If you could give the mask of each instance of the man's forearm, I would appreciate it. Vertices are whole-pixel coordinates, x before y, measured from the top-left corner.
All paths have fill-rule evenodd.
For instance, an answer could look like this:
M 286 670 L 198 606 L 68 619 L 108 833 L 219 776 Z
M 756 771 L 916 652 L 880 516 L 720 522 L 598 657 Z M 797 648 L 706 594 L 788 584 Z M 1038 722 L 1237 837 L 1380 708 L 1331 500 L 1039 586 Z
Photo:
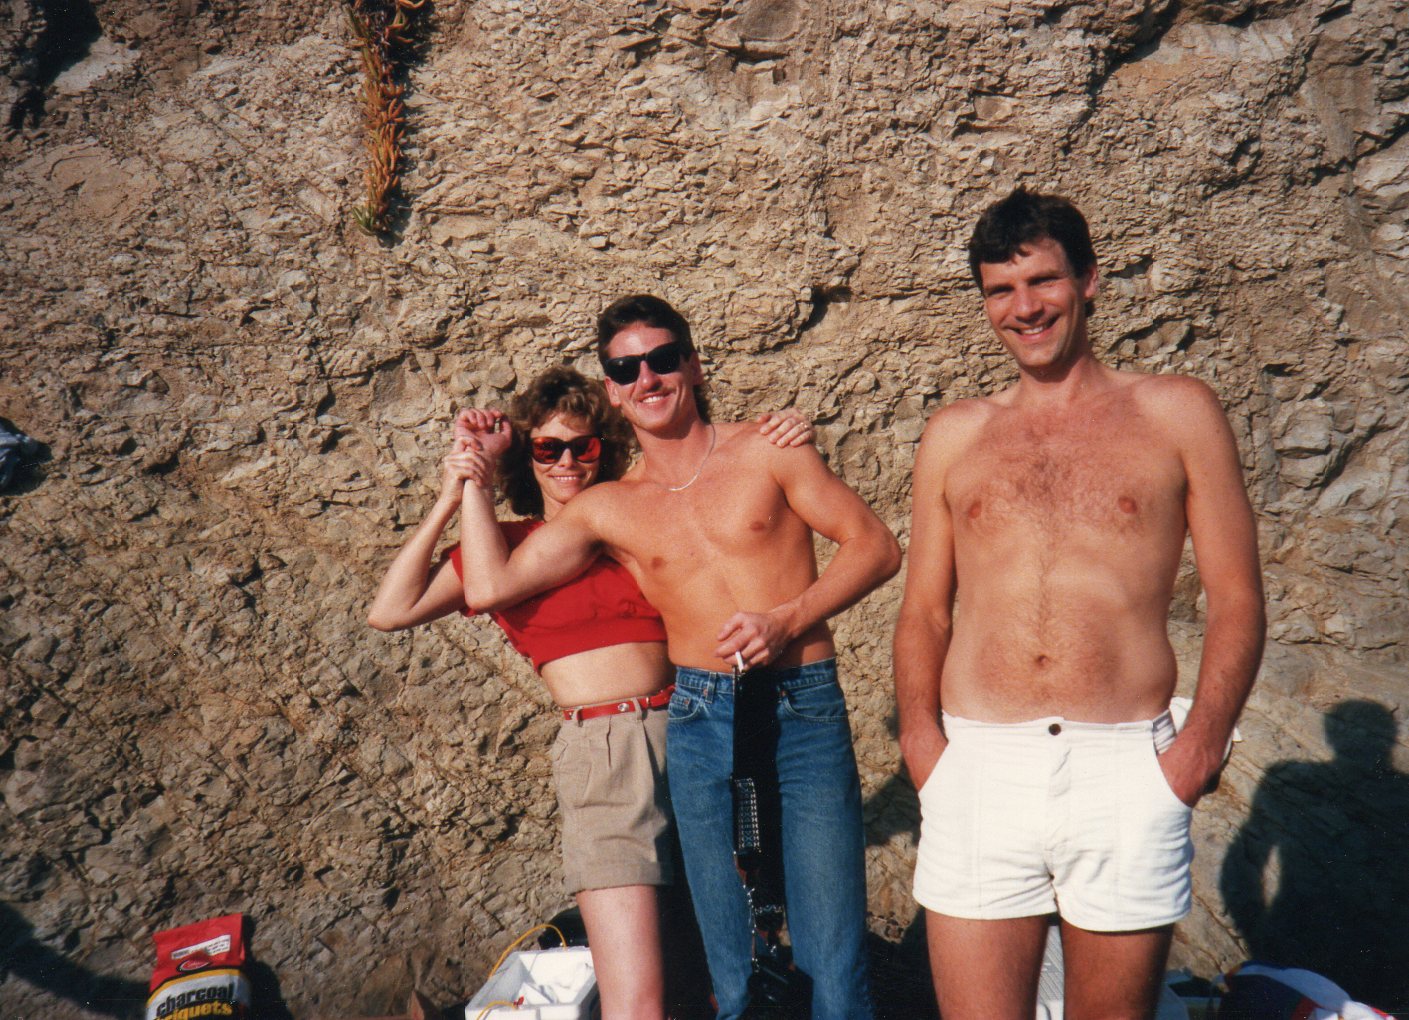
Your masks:
M 893 662 L 899 727 L 902 737 L 907 729 L 934 723 L 939 719 L 941 702 L 940 681 L 949 641 L 949 628 L 930 621 L 910 622 L 903 615 L 896 629 L 893 647 Z
M 1261 660 L 1265 636 L 1265 610 L 1260 596 L 1244 598 L 1235 606 L 1210 606 L 1193 706 L 1182 730 L 1181 737 L 1202 747 L 1207 758 L 1217 758 L 1209 768 L 1211 776 L 1221 762 L 1224 750 L 1252 688 Z
M 834 556 L 817 579 L 795 598 L 775 608 L 773 612 L 783 620 L 790 640 L 795 640 L 819 623 L 824 622 L 859 601 L 898 571 L 901 557 L 899 547 L 889 530 L 881 526 L 876 533 L 849 539 L 839 544 Z
M 896 629 L 893 647 L 893 663 L 898 723 L 898 735 L 902 756 L 917 788 L 923 784 L 946 743 L 940 723 L 941 707 L 941 678 L 951 633 L 949 621 L 904 605 Z
M 461 543 L 465 601 L 481 612 L 511 607 L 534 595 L 567 582 L 588 568 L 600 550 L 591 529 L 580 520 L 569 522 L 573 510 L 567 508 L 555 520 L 534 531 L 513 549 L 511 556 L 506 537 L 495 518 L 491 493 L 467 484 L 461 506 Z
M 509 552 L 507 543 L 495 517 L 493 501 L 490 491 L 468 483 L 464 488 L 460 511 L 461 559 L 464 592 L 467 605 L 479 609 L 497 608 Z

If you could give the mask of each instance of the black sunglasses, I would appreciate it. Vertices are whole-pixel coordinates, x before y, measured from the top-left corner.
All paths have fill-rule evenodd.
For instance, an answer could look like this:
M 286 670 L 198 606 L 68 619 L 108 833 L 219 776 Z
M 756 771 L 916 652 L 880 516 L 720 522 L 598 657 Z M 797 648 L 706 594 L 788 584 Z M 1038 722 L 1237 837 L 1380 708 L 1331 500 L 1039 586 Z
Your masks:
M 670 374 L 679 371 L 682 361 L 689 353 L 684 344 L 677 340 L 656 347 L 642 355 L 629 355 L 607 359 L 603 365 L 605 375 L 618 385 L 630 385 L 638 379 L 643 361 L 657 375 Z
M 571 451 L 573 458 L 580 463 L 594 463 L 599 459 L 602 449 L 601 439 L 594 435 L 583 435 L 568 441 L 553 437 L 535 437 L 530 440 L 530 455 L 534 461 L 546 465 L 556 464 L 565 450 Z

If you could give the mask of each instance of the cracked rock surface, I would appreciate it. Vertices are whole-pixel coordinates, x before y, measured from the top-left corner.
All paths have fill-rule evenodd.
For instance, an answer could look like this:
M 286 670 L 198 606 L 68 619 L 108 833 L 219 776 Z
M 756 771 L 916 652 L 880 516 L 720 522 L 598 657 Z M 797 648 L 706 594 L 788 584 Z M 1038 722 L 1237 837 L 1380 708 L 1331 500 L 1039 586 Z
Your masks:
M 0 500 L 0 1009 L 6 1017 L 134 1016 L 150 969 L 152 931 L 240 909 L 256 920 L 253 948 L 296 1017 L 395 1013 L 414 983 L 442 1004 L 467 997 L 511 939 L 564 906 L 546 752 L 554 727 L 546 694 L 488 621 L 454 618 L 399 636 L 367 629 L 365 608 L 392 553 L 430 504 L 454 408 L 502 402 L 537 370 L 566 359 L 592 372 L 592 320 L 611 296 L 644 289 L 671 298 L 695 324 L 718 415 L 739 416 L 796 403 L 815 417 L 828 462 L 906 538 L 911 463 L 925 418 L 944 402 L 989 391 L 1012 378 L 969 281 L 963 246 L 979 209 L 1017 184 L 1068 194 L 1091 219 L 1105 278 L 1092 335 L 1112 364 L 1204 378 L 1228 407 L 1257 507 L 1270 604 L 1270 651 L 1223 786 L 1196 813 L 1195 912 L 1177 928 L 1173 962 L 1208 977 L 1255 952 L 1322 971 L 1382 1008 L 1409 1007 L 1409 896 L 1403 892 L 1409 687 L 1409 4 L 1401 0 L 1040 0 L 437 0 L 423 59 L 410 70 L 407 202 L 390 241 L 359 234 L 348 212 L 361 198 L 360 67 L 340 8 L 253 0 L 7 0 L 0 26 L 0 413 L 49 450 Z M 835 622 L 866 800 L 871 926 L 894 943 L 916 922 L 909 886 L 919 814 L 913 790 L 897 773 L 889 646 L 903 575 Z M 1171 612 L 1184 692 L 1195 680 L 1204 609 L 1188 562 Z

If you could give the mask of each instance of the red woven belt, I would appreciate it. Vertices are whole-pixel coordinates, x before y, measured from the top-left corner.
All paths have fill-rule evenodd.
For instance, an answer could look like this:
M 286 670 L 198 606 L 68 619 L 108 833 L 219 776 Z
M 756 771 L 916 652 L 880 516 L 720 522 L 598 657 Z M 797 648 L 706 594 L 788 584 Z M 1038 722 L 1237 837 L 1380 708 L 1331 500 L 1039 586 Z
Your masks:
M 619 701 L 560 710 L 565 721 L 585 720 L 603 716 L 655 709 L 667 706 L 676 686 L 672 684 L 652 695 L 623 699 Z

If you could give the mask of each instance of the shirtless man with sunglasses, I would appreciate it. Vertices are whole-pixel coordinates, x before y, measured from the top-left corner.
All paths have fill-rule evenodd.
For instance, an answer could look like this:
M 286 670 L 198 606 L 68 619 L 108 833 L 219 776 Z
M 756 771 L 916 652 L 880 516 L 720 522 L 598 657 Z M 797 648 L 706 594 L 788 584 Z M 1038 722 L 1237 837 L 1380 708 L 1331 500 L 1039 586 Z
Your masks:
M 712 424 L 697 389 L 704 379 L 685 319 L 663 299 L 635 295 L 613 303 L 598 320 L 599 353 L 609 397 L 634 428 L 643 456 L 621 480 L 592 487 L 509 554 L 495 523 L 492 499 L 482 488 L 467 484 L 461 512 L 462 540 L 480 552 L 466 559 L 465 594 L 469 604 L 485 608 L 507 606 L 571 578 L 604 551 L 627 567 L 665 620 L 670 658 L 678 668 L 667 741 L 671 794 L 721 1020 L 738 1017 L 748 1008 L 753 922 L 734 864 L 731 789 L 735 664 L 746 669 L 738 683 L 767 685 L 776 695 L 778 732 L 777 769 L 781 797 L 784 886 L 795 964 L 812 984 L 811 1015 L 819 1020 L 864 1020 L 872 1015 L 866 976 L 864 850 L 859 784 L 844 701 L 836 680 L 828 618 L 859 600 L 898 570 L 901 556 L 895 538 L 858 495 L 831 472 L 813 447 L 783 449 L 770 444 L 752 424 Z M 814 532 L 837 543 L 834 557 L 819 575 L 813 551 Z M 481 478 L 493 477 L 492 442 L 485 442 Z

